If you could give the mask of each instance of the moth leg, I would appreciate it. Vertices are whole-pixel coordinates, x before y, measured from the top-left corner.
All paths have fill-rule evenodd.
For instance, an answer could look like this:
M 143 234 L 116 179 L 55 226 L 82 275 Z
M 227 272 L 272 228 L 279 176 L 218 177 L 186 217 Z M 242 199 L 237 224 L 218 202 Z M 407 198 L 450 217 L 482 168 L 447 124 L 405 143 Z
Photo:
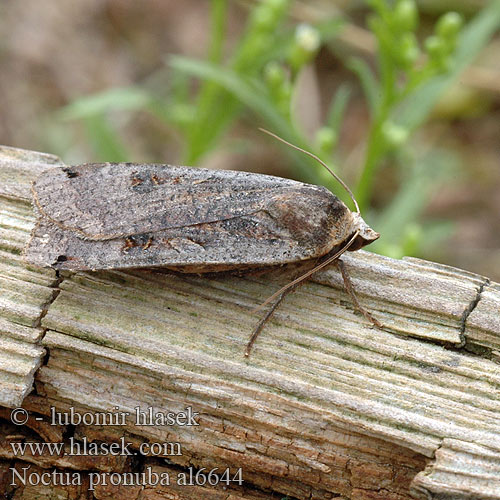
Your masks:
M 354 291 L 351 279 L 344 262 L 340 258 L 334 261 L 335 266 L 339 269 L 342 275 L 344 286 L 354 305 L 357 310 L 367 319 L 374 325 L 382 330 L 383 325 L 369 312 L 360 304 Z
M 292 286 L 284 289 L 277 297 L 274 303 L 263 317 L 255 328 L 252 334 L 245 350 L 245 355 L 247 358 L 250 354 L 251 349 L 257 338 L 263 329 L 265 325 L 272 316 L 275 311 L 286 296 L 287 295 L 295 290 L 301 285 L 306 282 L 308 278 L 298 282 Z M 313 269 L 317 264 L 319 259 L 315 259 L 308 262 L 301 263 L 301 272 L 294 275 L 297 277 L 303 275 L 303 268 L 306 267 Z M 268 272 L 268 270 L 264 268 L 263 272 Z
M 271 307 L 258 323 L 251 336 L 245 350 L 245 357 L 249 356 L 253 345 L 266 324 L 285 297 L 304 282 L 300 282 L 295 285 L 284 290 L 278 297 Z

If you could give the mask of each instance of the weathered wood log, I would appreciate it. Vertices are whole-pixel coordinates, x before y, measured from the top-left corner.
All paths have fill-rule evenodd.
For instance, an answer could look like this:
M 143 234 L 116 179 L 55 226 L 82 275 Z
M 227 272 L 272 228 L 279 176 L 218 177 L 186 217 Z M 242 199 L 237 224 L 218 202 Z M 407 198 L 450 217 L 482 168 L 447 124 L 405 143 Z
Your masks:
M 265 491 L 278 492 L 296 498 L 406 499 L 411 498 L 500 498 L 500 366 L 500 286 L 472 273 L 417 259 L 395 260 L 360 251 L 344 257 L 360 300 L 385 326 L 384 332 L 374 328 L 355 312 L 336 269 L 327 269 L 286 299 L 259 339 L 250 358 L 243 358 L 244 346 L 258 318 L 250 311 L 289 279 L 291 270 L 282 268 L 266 274 L 216 277 L 177 276 L 157 270 L 65 274 L 58 278 L 53 272 L 24 265 L 21 253 L 34 223 L 28 183 L 42 170 L 59 162 L 51 156 L 5 148 L 0 150 L 0 336 L 0 402 L 5 408 L 0 414 L 8 422 L 11 407 L 22 404 L 31 414 L 26 426 L 17 429 L 8 423 L 3 432 L 11 440 L 26 441 L 33 430 L 41 442 L 59 441 L 118 442 L 123 435 L 135 451 L 145 442 L 166 443 L 167 467 L 151 451 L 141 460 L 120 461 L 120 457 L 17 456 L 8 445 L 1 446 L 0 487 L 11 479 L 12 459 L 18 467 L 51 467 L 82 472 L 86 482 L 92 469 L 103 472 L 136 472 L 158 467 L 176 477 L 190 467 L 235 471 L 241 467 L 245 486 L 231 485 L 231 498 L 271 498 Z M 51 412 L 71 411 L 79 415 L 90 412 L 130 412 L 124 425 L 49 425 Z M 135 425 L 135 409 L 181 413 L 189 406 L 196 413 L 196 425 Z M 173 498 L 161 487 L 142 490 L 109 485 L 94 493 L 95 498 L 153 498 Z M 184 498 L 228 498 L 220 488 L 173 486 L 167 491 Z M 70 498 L 79 498 L 86 486 L 65 489 Z M 30 488 L 23 486 L 18 498 L 33 498 Z M 35 376 L 36 392 L 26 397 Z M 178 442 L 182 453 L 170 453 Z

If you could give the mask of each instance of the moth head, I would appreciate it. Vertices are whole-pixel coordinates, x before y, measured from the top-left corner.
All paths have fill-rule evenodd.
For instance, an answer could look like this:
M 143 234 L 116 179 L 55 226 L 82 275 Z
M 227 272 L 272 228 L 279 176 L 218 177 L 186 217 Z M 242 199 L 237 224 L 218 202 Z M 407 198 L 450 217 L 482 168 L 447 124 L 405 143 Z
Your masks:
M 355 251 L 371 243 L 379 238 L 380 234 L 376 232 L 364 221 L 359 212 L 352 213 L 353 221 L 353 227 L 355 231 L 359 231 L 358 235 L 352 244 L 348 249 L 350 251 Z

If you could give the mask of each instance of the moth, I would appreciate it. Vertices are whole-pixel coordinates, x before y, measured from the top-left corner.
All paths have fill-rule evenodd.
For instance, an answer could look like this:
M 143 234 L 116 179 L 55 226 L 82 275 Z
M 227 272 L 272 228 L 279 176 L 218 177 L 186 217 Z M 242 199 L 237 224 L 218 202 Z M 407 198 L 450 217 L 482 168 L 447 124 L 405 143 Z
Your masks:
M 273 306 L 255 328 L 245 351 L 247 356 L 264 325 L 283 298 L 313 273 L 333 262 L 340 268 L 346 287 L 358 309 L 377 326 L 382 326 L 357 302 L 346 270 L 338 257 L 347 250 L 354 251 L 376 240 L 380 236 L 363 221 L 351 191 L 319 158 L 275 136 L 287 144 L 311 156 L 322 163 L 348 191 L 355 203 L 358 212 L 353 212 L 338 198 L 325 188 L 273 176 L 239 171 L 214 170 L 157 164 L 117 163 L 88 164 L 51 169 L 41 174 L 32 185 L 33 200 L 39 216 L 24 256 L 29 263 L 58 270 L 84 271 L 161 267 L 184 273 L 207 273 L 223 271 L 259 269 L 303 261 L 312 261 L 316 266 L 269 298 L 262 306 L 274 301 Z

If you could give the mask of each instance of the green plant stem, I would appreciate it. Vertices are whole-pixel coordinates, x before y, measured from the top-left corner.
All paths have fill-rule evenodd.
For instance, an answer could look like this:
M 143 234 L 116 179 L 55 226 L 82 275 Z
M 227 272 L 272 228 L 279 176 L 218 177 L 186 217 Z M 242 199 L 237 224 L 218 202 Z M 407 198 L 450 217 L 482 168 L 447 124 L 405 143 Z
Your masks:
M 395 92 L 396 85 L 395 70 L 390 58 L 382 56 L 381 59 L 382 90 L 383 94 L 379 106 L 375 111 L 375 115 L 369 133 L 364 167 L 361 174 L 356 190 L 356 197 L 359 205 L 362 212 L 368 208 L 373 187 L 374 180 L 377 168 L 384 152 L 384 140 L 382 132 L 383 126 L 388 117 L 390 109 L 394 106 L 397 99 Z
M 227 0 L 213 0 L 212 3 L 213 7 L 211 12 L 212 16 L 212 30 L 211 43 L 209 51 L 209 61 L 215 64 L 222 62 L 223 46 L 225 35 L 225 27 L 227 15 Z
M 383 121 L 379 120 L 376 120 L 371 129 L 369 134 L 364 167 L 357 186 L 355 195 L 362 213 L 366 210 L 370 203 L 370 199 L 376 171 L 379 161 L 383 154 L 382 139 L 382 131 Z
M 220 86 L 212 81 L 205 80 L 201 88 L 198 97 L 196 121 L 188 132 L 185 156 L 185 164 L 196 164 L 201 155 L 205 152 L 207 143 L 216 139 L 217 131 L 207 125 L 214 115 L 214 106 L 219 100 Z M 212 0 L 212 27 L 210 47 L 208 53 L 208 58 L 212 64 L 216 64 L 220 63 L 222 58 L 222 51 L 225 34 L 225 26 L 227 14 L 227 0 Z M 219 115 L 223 114 L 227 115 L 229 111 L 229 105 L 222 114 L 219 109 Z

